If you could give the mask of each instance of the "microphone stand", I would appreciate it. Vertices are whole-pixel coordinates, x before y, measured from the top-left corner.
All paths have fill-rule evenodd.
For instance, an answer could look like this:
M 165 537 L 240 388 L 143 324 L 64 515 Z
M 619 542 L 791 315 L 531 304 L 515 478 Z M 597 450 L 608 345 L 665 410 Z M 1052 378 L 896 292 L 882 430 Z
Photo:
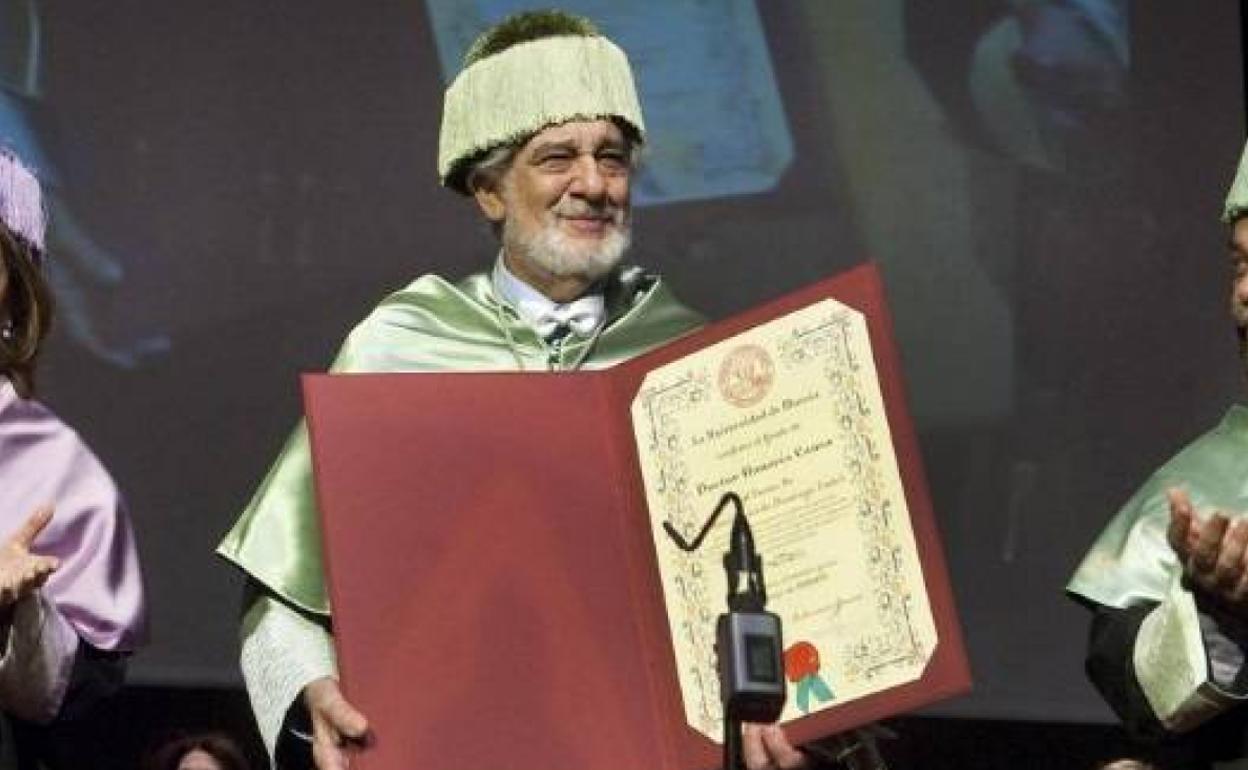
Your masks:
M 742 720 L 730 716 L 726 708 L 723 719 L 724 729 L 722 767 L 726 770 L 745 770 L 745 765 L 743 755 L 742 730 Z

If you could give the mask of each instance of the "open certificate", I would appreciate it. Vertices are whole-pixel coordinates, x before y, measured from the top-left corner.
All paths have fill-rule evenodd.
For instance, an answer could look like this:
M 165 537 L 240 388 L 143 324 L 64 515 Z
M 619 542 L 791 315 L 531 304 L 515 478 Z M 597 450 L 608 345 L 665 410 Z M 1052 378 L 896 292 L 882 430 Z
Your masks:
M 867 264 L 716 323 L 606 370 L 568 373 L 306 374 L 304 385 L 341 680 L 347 697 L 369 716 L 377 742 L 352 762 L 365 770 L 405 770 L 412 767 L 515 770 L 706 770 L 722 760 L 714 639 L 715 620 L 727 603 L 722 565 L 729 522 L 712 531 L 696 554 L 680 552 L 661 527 L 665 521 L 692 537 L 728 490 L 741 496 L 763 558 L 770 608 L 783 618 L 785 672 L 789 682 L 786 734 L 797 745 L 966 691 L 970 676 L 903 389 L 882 289 L 875 269 Z
M 727 546 L 732 517 L 722 517 L 696 553 L 682 552 L 662 528 L 666 521 L 691 540 L 726 491 L 740 495 L 763 561 L 769 609 L 782 617 L 787 696 L 783 722 L 919 679 L 937 645 L 937 636 L 863 314 L 833 299 L 826 298 L 648 372 L 632 404 L 632 418 L 687 724 L 714 740 L 722 733 L 715 650 L 715 617 L 724 610 L 727 585 L 721 561 Z

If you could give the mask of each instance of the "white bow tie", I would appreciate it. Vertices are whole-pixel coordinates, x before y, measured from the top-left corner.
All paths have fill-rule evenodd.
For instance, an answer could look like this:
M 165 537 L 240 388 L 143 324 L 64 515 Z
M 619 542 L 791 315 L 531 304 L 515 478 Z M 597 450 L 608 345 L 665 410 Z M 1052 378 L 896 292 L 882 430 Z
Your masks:
M 601 295 L 587 295 L 567 304 L 553 306 L 541 313 L 533 322 L 534 328 L 543 339 L 562 338 L 570 331 L 582 337 L 590 336 L 603 321 L 605 314 L 605 304 Z

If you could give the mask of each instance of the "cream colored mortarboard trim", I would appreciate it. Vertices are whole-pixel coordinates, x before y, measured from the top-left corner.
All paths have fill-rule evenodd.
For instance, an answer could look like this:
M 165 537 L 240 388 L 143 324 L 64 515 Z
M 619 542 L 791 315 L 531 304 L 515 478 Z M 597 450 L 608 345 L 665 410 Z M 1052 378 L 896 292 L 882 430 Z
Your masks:
M 1241 156 L 1234 180 L 1228 193 L 1222 212 L 1222 221 L 1231 224 L 1248 212 L 1248 146 L 1246 146 Z
M 641 135 L 645 128 L 628 58 L 621 49 L 603 37 L 557 36 L 518 44 L 477 62 L 462 71 L 446 92 L 438 159 L 438 173 L 443 185 L 458 162 L 491 148 L 529 135 L 545 127 L 578 118 L 618 117 L 630 123 Z

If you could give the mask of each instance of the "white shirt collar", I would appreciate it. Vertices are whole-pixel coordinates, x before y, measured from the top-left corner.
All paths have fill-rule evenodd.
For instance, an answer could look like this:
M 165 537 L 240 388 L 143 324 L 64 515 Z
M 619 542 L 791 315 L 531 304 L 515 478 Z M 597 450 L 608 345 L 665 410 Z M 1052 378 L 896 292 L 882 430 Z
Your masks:
M 568 303 L 561 304 L 555 302 L 513 274 L 506 266 L 501 254 L 495 264 L 492 279 L 495 292 L 504 303 L 514 308 L 521 320 L 538 332 L 539 336 L 547 338 L 569 330 L 582 337 L 591 336 L 605 321 L 605 302 L 601 291 L 594 291 Z

